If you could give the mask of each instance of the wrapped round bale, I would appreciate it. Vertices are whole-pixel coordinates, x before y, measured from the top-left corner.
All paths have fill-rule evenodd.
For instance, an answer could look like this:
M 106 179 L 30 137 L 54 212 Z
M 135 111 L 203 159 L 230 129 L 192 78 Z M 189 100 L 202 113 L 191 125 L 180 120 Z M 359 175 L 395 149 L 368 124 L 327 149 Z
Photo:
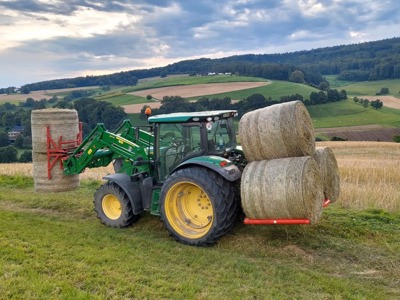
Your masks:
M 315 148 L 314 131 L 311 119 L 307 110 L 301 101 L 293 101 L 274 105 L 247 113 L 241 118 L 239 125 L 239 134 L 244 153 L 247 161 L 257 161 L 278 158 L 309 156 L 313 156 Z
M 79 186 L 79 175 L 64 175 L 62 168 L 60 166 L 60 162 L 57 161 L 51 171 L 51 179 L 48 179 L 47 144 L 47 127 L 49 127 L 51 137 L 56 144 L 61 136 L 63 141 L 71 141 L 76 140 L 79 132 L 79 123 L 77 111 L 68 109 L 43 109 L 32 111 L 31 119 L 32 139 L 32 145 L 33 149 L 32 153 L 34 186 L 36 191 L 45 192 L 57 192 L 73 190 Z
M 246 217 L 253 219 L 297 219 L 308 218 L 313 224 L 321 217 L 323 206 L 323 193 L 322 184 L 317 164 L 313 158 L 308 157 L 296 157 L 259 161 L 251 162 L 246 166 L 242 175 L 241 186 L 241 196 L 242 206 Z
M 324 197 L 334 203 L 338 198 L 340 193 L 340 180 L 339 171 L 336 159 L 334 154 L 332 150 L 328 147 L 317 147 L 313 156 L 319 166 L 321 178 L 323 185 Z

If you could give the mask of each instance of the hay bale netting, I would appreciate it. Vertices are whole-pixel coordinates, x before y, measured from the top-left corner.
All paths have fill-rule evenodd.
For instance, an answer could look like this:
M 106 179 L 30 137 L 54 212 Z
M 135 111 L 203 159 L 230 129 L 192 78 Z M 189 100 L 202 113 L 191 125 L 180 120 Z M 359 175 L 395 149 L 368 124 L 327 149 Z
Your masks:
M 47 156 L 46 154 L 37 153 L 33 152 L 32 155 L 33 165 L 33 169 L 34 187 L 37 192 L 58 192 L 69 191 L 79 187 L 80 183 L 79 179 L 79 175 L 65 175 L 62 168 L 60 166 L 59 162 L 52 168 L 51 173 L 51 179 L 48 179 Z
M 339 170 L 337 162 L 334 154 L 332 150 L 328 147 L 317 147 L 313 156 L 319 166 L 321 178 L 323 185 L 324 197 L 328 199 L 332 202 L 334 202 L 338 199 L 340 192 L 340 181 Z
M 274 105 L 247 113 L 241 118 L 239 125 L 239 134 L 244 153 L 248 161 L 257 161 L 278 158 L 309 156 L 314 154 L 315 148 L 314 131 L 312 121 L 306 108 L 301 101 L 293 101 Z
M 245 213 L 246 217 L 253 219 L 309 219 L 313 224 L 321 217 L 323 206 L 323 195 L 322 184 L 317 164 L 313 158 L 308 157 L 296 157 L 259 161 L 251 162 L 246 166 L 242 175 L 241 184 L 241 196 L 242 206 Z
M 33 174 L 35 190 L 43 192 L 56 192 L 72 190 L 79 187 L 79 175 L 65 175 L 58 161 L 51 170 L 51 179 L 48 179 L 47 150 L 47 127 L 50 127 L 50 135 L 56 144 L 61 136 L 63 141 L 69 141 L 76 140 L 79 132 L 79 124 L 77 111 L 68 109 L 44 109 L 42 110 L 36 110 L 32 111 L 31 119 L 32 139 L 32 146 Z
M 49 126 L 52 139 L 57 142 L 60 136 L 62 136 L 63 141 L 70 140 L 76 140 L 79 132 L 79 123 L 77 111 L 70 109 L 59 109 L 54 108 L 50 109 L 33 110 L 31 116 L 32 142 L 32 151 L 36 153 L 47 153 L 46 144 L 47 139 L 46 130 L 47 126 Z

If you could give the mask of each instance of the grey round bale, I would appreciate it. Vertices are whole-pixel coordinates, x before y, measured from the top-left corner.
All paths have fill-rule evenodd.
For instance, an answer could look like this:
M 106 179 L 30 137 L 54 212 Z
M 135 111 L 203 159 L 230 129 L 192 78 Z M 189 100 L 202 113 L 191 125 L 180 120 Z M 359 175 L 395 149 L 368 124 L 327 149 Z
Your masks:
M 318 166 L 314 159 L 310 157 L 294 157 L 290 158 L 285 158 L 251 162 L 246 166 L 242 175 L 241 186 L 241 196 L 242 206 L 245 213 L 246 217 L 253 219 L 308 219 L 313 223 L 317 222 L 322 213 L 323 203 L 323 191 L 321 179 L 319 173 Z
M 336 202 L 339 197 L 340 193 L 340 178 L 338 165 L 334 154 L 332 150 L 328 147 L 316 147 L 313 157 L 316 161 L 319 167 L 321 178 L 323 185 L 324 197 L 332 202 Z
M 313 156 L 315 149 L 314 131 L 311 119 L 307 110 L 301 101 L 294 101 L 286 103 L 278 104 L 274 105 L 247 113 L 241 118 L 239 125 L 239 134 L 242 147 L 248 161 L 257 161 L 278 158 L 309 156 Z

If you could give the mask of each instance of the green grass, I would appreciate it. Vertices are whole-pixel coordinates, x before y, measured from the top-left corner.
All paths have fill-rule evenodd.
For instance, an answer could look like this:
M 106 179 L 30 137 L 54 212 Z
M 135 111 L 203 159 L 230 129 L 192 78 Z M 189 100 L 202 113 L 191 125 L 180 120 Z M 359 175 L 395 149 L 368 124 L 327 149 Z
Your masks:
M 366 109 L 359 104 L 355 103 L 351 100 L 349 100 L 340 102 L 309 106 L 307 108 L 313 121 L 314 128 L 323 128 L 364 125 L 379 124 L 388 127 L 400 127 L 400 110 L 393 109 L 384 107 L 380 110 L 376 110 L 370 107 Z
M 0 299 L 269 299 L 397 299 L 400 295 L 398 280 L 400 276 L 400 237 L 398 230 L 400 223 L 400 215 L 386 213 L 382 211 L 349 211 L 333 205 L 327 208 L 321 221 L 317 225 L 299 226 L 247 226 L 239 224 L 213 247 L 197 248 L 183 245 L 170 238 L 159 219 L 146 214 L 133 226 L 125 229 L 113 229 L 101 225 L 92 212 L 92 196 L 99 183 L 84 181 L 79 189 L 71 192 L 40 194 L 33 191 L 32 179 L 22 177 L 14 178 L 1 176 L 0 184 Z
M 97 97 L 95 99 L 109 102 L 116 106 L 119 106 L 131 104 L 137 104 L 150 102 L 152 102 L 146 99 L 146 98 L 129 94 L 122 94 L 118 95 L 112 95 L 108 98 L 107 95 L 103 95 L 101 98 Z
M 353 82 L 341 81 L 337 80 L 334 76 L 326 76 L 331 85 L 339 89 L 345 89 L 349 96 L 368 96 L 366 95 L 372 96 L 376 95 L 376 93 L 380 92 L 381 88 L 389 88 L 390 95 L 400 98 L 400 79 L 383 80 L 375 81 Z
M 29 96 L 26 96 L 25 99 L 22 100 L 22 98 L 19 100 L 0 100 L 0 105 L 1 105 L 8 102 L 8 103 L 13 104 L 19 106 L 19 104 L 24 103 Z M 14 111 L 17 109 L 12 110 Z
M 346 89 L 345 87 L 348 85 L 355 83 L 351 81 L 345 81 L 337 79 L 337 75 L 325 75 L 324 77 L 326 78 L 329 83 L 331 88 L 342 89 Z

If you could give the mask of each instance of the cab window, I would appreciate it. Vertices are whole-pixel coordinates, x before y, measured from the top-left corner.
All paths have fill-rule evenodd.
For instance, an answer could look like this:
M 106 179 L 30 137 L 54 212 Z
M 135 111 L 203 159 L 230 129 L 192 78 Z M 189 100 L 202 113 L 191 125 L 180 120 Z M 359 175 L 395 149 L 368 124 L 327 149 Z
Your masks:
M 183 161 L 191 157 L 195 156 L 202 151 L 201 144 L 200 125 L 196 124 L 192 125 L 188 124 L 159 124 L 158 140 L 158 156 L 160 162 L 158 168 L 159 178 L 161 181 L 166 179 L 169 175 L 171 171 Z

